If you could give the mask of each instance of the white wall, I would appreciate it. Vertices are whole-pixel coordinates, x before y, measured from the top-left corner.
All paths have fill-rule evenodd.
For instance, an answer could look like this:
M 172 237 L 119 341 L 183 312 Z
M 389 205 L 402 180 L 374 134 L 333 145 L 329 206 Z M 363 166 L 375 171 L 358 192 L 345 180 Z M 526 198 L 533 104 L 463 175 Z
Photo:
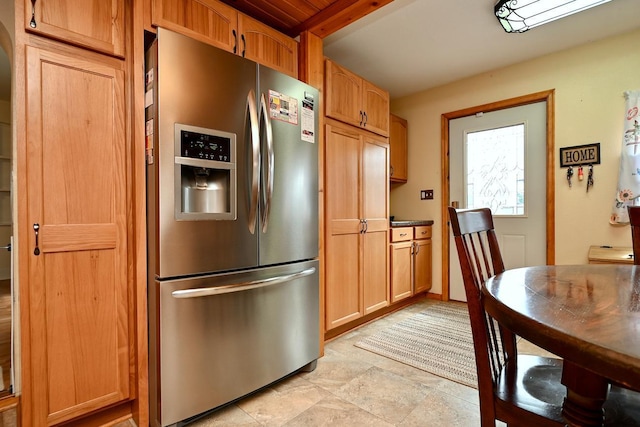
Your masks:
M 400 219 L 434 219 L 433 238 L 433 293 L 441 293 L 442 288 L 441 143 L 440 120 L 444 113 L 555 88 L 555 131 L 556 257 L 556 264 L 571 264 L 586 263 L 588 247 L 595 244 L 606 244 L 616 246 L 632 246 L 629 226 L 613 226 L 608 223 L 616 191 L 622 139 L 625 104 L 623 94 L 624 90 L 640 90 L 640 30 L 490 72 L 392 101 L 391 111 L 408 120 L 409 158 L 408 183 L 391 187 L 390 213 Z M 566 181 L 566 170 L 559 167 L 559 147 L 588 144 L 601 142 L 601 164 L 594 166 L 594 186 L 586 194 L 584 182 L 569 188 Z M 419 201 L 420 189 L 435 189 L 435 199 L 428 201 Z

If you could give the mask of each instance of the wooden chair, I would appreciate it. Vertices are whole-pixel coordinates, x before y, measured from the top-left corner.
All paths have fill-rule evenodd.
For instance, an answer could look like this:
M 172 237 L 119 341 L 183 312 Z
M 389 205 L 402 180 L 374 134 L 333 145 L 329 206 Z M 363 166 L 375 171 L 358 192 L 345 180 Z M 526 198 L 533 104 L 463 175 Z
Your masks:
M 640 206 L 628 206 L 627 209 L 630 222 L 632 239 L 633 253 L 634 265 L 640 265 Z
M 561 383 L 562 360 L 554 358 L 517 354 L 516 335 L 500 325 L 485 312 L 481 287 L 488 278 L 505 270 L 494 227 L 491 211 L 487 209 L 457 210 L 449 206 L 449 214 L 461 267 L 472 331 L 477 369 L 478 386 L 482 427 L 495 426 L 495 420 L 500 420 L 511 426 L 565 426 L 561 411 L 566 389 Z M 640 395 L 613 386 L 605 404 L 605 425 L 628 426 L 640 425 Z

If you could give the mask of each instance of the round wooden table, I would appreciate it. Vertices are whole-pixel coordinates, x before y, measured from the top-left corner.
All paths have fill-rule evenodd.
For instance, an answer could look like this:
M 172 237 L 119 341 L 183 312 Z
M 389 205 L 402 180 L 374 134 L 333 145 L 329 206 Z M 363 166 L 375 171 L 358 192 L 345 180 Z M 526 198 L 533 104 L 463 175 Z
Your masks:
M 601 426 L 603 415 L 602 406 L 607 395 L 609 383 L 614 382 L 640 391 L 640 266 L 624 265 L 575 265 L 571 266 L 539 266 L 508 270 L 489 279 L 482 288 L 485 310 L 499 322 L 519 336 L 555 354 L 564 359 L 562 382 L 567 388 L 567 394 L 563 406 L 563 414 L 569 425 Z

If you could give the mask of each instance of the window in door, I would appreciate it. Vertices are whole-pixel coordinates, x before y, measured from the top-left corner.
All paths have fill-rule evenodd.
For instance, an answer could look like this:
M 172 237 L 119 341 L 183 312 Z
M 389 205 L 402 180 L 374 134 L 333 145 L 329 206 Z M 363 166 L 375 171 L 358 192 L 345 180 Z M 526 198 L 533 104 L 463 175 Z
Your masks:
M 490 207 L 494 215 L 507 216 L 522 216 L 526 214 L 525 203 L 525 125 L 521 123 L 502 127 L 470 132 L 466 133 L 465 144 L 465 168 L 464 175 L 466 208 Z

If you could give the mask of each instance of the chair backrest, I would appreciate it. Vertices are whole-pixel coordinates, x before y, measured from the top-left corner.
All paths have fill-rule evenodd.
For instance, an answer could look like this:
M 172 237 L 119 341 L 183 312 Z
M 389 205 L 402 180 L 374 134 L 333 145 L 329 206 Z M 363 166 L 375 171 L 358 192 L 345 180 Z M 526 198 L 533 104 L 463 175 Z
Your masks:
M 515 336 L 509 331 L 501 327 L 485 312 L 481 287 L 487 279 L 505 270 L 496 235 L 491 212 L 488 208 L 461 210 L 448 207 L 452 231 L 455 239 L 465 290 L 472 331 L 477 370 L 481 412 L 485 411 L 495 414 L 494 403 L 494 385 L 505 362 L 516 357 L 516 349 Z
M 640 206 L 628 206 L 627 209 L 630 222 L 631 229 L 632 241 L 634 260 L 634 265 L 640 265 Z

